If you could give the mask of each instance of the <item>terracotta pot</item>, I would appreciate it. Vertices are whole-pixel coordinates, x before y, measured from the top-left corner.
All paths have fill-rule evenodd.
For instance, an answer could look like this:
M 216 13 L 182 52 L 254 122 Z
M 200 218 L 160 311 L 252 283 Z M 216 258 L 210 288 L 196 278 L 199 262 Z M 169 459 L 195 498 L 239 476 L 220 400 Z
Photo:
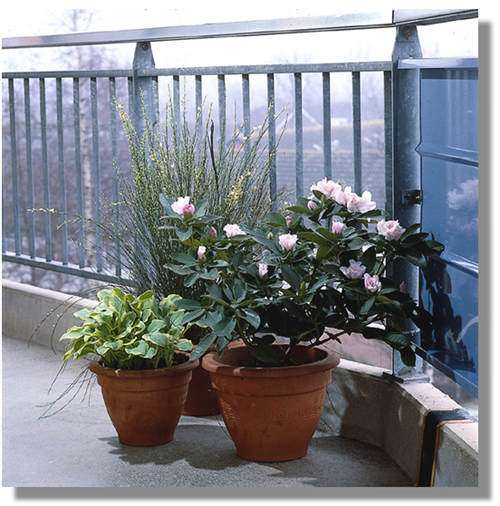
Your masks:
M 190 381 L 187 396 L 182 414 L 185 415 L 199 417 L 216 415 L 220 413 L 217 394 L 212 385 L 209 373 L 202 368 L 201 364 L 193 370 L 191 382 Z
M 299 459 L 307 453 L 308 446 L 319 421 L 322 412 L 326 386 L 331 380 L 331 370 L 338 365 L 339 359 L 329 351 L 318 348 L 297 347 L 292 357 L 302 365 L 269 368 L 253 366 L 253 359 L 245 346 L 226 348 L 221 358 L 215 353 L 210 353 L 203 358 L 203 367 L 209 371 L 214 387 L 217 391 L 222 414 L 239 456 L 245 460 L 274 462 Z
M 132 371 L 126 370 L 116 370 L 103 367 L 94 361 L 89 367 L 96 375 L 101 388 L 106 408 L 122 444 L 133 446 L 155 446 L 165 444 L 171 441 L 180 417 L 186 397 L 193 370 L 199 365 L 199 361 L 190 361 L 168 368 Z

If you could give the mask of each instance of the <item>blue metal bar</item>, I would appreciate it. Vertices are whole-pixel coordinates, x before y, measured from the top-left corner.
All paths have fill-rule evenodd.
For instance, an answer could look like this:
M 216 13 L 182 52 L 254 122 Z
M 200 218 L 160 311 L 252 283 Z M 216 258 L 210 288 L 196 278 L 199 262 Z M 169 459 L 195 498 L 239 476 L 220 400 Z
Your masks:
M 219 121 L 220 143 L 221 149 L 222 151 L 225 145 L 226 131 L 226 92 L 225 75 L 218 75 L 218 107 Z
M 27 266 L 34 267 L 50 271 L 73 275 L 87 279 L 91 279 L 111 283 L 129 286 L 134 286 L 133 281 L 127 278 L 120 278 L 104 272 L 99 273 L 89 268 L 82 268 L 72 263 L 65 265 L 58 261 L 48 262 L 42 258 L 36 257 L 33 259 L 26 255 L 16 255 L 12 252 L 6 251 L 2 256 L 2 260 Z
M 132 77 L 128 77 L 127 82 L 128 104 L 128 115 L 131 121 L 133 122 L 135 117 L 134 114 L 134 82 Z
M 245 143 L 244 148 L 245 156 L 249 155 L 251 146 L 250 141 L 251 120 L 250 119 L 250 91 L 249 74 L 242 74 L 242 92 L 243 114 L 243 134 L 245 138 Z
M 354 191 L 359 194 L 361 194 L 362 188 L 362 175 L 361 140 L 361 123 L 360 74 L 359 72 L 352 72 L 352 98 L 353 120 L 353 152 L 354 174 Z
M 195 95 L 196 117 L 196 137 L 198 142 L 200 143 L 200 139 L 202 130 L 203 120 L 203 110 L 202 87 L 202 75 L 195 75 Z
M 79 218 L 78 227 L 78 264 L 80 268 L 84 268 L 85 264 L 85 254 L 84 207 L 83 184 L 83 179 L 81 161 L 81 147 L 80 124 L 80 83 L 79 78 L 73 78 L 73 111 L 74 135 L 75 157 L 77 206 Z
M 62 261 L 63 265 L 68 264 L 68 240 L 67 217 L 67 208 L 66 185 L 65 178 L 64 155 L 63 121 L 62 87 L 62 78 L 56 78 L 56 107 L 58 150 L 59 188 L 60 192 L 60 204 L 62 211 L 62 222 L 60 226 L 62 234 Z
M 173 75 L 173 102 L 174 116 L 176 123 L 178 127 L 180 126 L 181 118 L 180 90 L 180 84 L 179 75 Z
M 99 152 L 99 132 L 98 119 L 97 96 L 97 83 L 95 78 L 91 78 L 90 83 L 91 116 L 92 126 L 92 157 L 93 179 L 94 221 L 95 219 L 95 244 L 96 266 L 97 271 L 101 272 L 103 268 L 102 251 L 101 209 L 100 197 L 101 189 L 100 173 Z
M 373 61 L 369 62 L 316 63 L 296 64 L 237 65 L 226 66 L 179 67 L 163 68 L 145 68 L 133 70 L 129 69 L 89 70 L 49 71 L 17 72 L 8 72 L 2 73 L 2 78 L 54 78 L 58 77 L 67 78 L 78 77 L 82 78 L 101 77 L 131 77 L 174 76 L 217 75 L 268 74 L 268 73 L 279 74 L 304 73 L 341 72 L 350 72 L 354 71 L 367 72 L 375 72 L 391 70 L 393 62 L 387 61 Z
M 324 160 L 324 174 L 328 179 L 332 179 L 332 152 L 331 129 L 331 101 L 330 78 L 330 74 L 326 71 L 323 75 L 323 138 Z
M 32 162 L 32 148 L 31 125 L 30 83 L 31 82 L 27 78 L 24 81 L 24 99 L 25 121 L 26 152 L 27 172 L 27 209 L 28 231 L 29 254 L 33 259 L 35 256 L 35 233 L 34 204 L 34 186 Z
M 113 218 L 114 226 L 118 231 L 119 223 L 119 182 L 117 170 L 118 170 L 117 153 L 117 113 L 116 106 L 117 102 L 116 97 L 116 85 L 115 78 L 109 78 L 109 85 L 110 109 L 110 133 L 111 141 L 112 163 L 114 172 L 113 179 L 112 195 L 113 201 Z M 119 278 L 121 275 L 121 244 L 118 236 L 115 241 L 115 273 Z
M 275 97 L 274 74 L 267 74 L 267 91 L 268 125 L 268 145 L 269 163 L 270 193 L 273 212 L 277 210 L 277 185 L 276 162 L 276 146 L 275 101 Z
M 450 68 L 465 69 L 473 69 L 479 67 L 479 58 L 418 58 L 410 59 L 402 58 L 397 63 L 397 69 L 446 69 Z
M 45 81 L 43 78 L 39 80 L 40 106 L 41 136 L 42 158 L 44 207 L 45 211 L 45 235 L 46 257 L 47 262 L 52 261 L 52 217 L 51 202 L 49 180 L 48 154 L 47 151 L 47 129 L 46 106 L 46 100 Z
M 153 116 L 158 121 L 159 121 L 160 115 L 160 111 L 159 90 L 159 76 L 153 76 L 152 80 L 153 82 L 153 105 L 155 113 Z
M 392 100 L 392 75 L 390 71 L 386 71 L 384 74 L 384 134 L 385 156 L 385 210 L 389 218 L 393 217 L 394 213 L 393 202 L 394 204 L 393 187 L 393 151 Z
M 303 125 L 302 102 L 302 77 L 300 73 L 294 73 L 294 80 L 295 104 L 295 140 L 296 162 L 296 198 L 298 199 L 303 196 L 304 192 L 303 175 Z
M 18 185 L 18 170 L 17 149 L 16 130 L 15 105 L 14 84 L 13 79 L 9 79 L 8 85 L 9 103 L 10 135 L 11 145 L 10 144 L 11 152 L 12 180 L 14 224 L 15 253 L 18 255 L 22 253 L 21 235 L 20 226 L 19 198 Z

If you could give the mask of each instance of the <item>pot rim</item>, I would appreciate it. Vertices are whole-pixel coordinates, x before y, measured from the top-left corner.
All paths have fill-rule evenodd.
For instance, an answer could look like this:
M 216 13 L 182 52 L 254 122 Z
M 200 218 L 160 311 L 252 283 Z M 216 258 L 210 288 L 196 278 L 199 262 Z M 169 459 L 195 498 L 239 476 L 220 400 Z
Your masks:
M 100 375 L 111 377 L 138 379 L 139 378 L 147 377 L 170 376 L 190 371 L 199 366 L 199 359 L 189 360 L 180 364 L 168 368 L 148 369 L 138 370 L 116 369 L 111 368 L 100 365 L 97 361 L 92 361 L 88 367 L 93 373 Z
M 318 347 L 313 347 L 313 349 L 325 353 L 324 357 L 313 362 L 298 365 L 281 367 L 263 367 L 233 366 L 220 362 L 217 352 L 211 352 L 204 356 L 202 363 L 203 368 L 212 373 L 228 376 L 247 377 L 274 378 L 294 377 L 299 376 L 326 371 L 337 367 L 341 359 L 330 350 Z M 297 349 L 311 349 L 305 346 L 298 346 Z M 232 350 L 228 349 L 229 353 Z

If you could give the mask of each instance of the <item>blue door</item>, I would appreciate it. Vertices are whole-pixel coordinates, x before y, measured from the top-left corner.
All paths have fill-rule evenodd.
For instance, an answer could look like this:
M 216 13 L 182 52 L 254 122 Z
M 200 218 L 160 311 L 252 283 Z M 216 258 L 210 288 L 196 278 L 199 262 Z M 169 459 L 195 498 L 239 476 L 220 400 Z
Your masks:
M 470 392 L 477 396 L 478 376 L 478 181 L 479 174 L 478 157 L 478 75 L 477 60 L 465 60 L 441 61 L 437 68 L 424 68 L 420 69 L 421 103 L 421 141 L 417 149 L 421 157 L 423 202 L 422 207 L 422 222 L 424 230 L 433 232 L 435 238 L 445 244 L 445 251 L 441 258 L 432 262 L 431 274 L 427 282 L 421 280 L 421 302 L 433 314 L 436 326 L 433 332 L 423 332 L 421 336 L 421 352 L 428 361 L 447 374 Z

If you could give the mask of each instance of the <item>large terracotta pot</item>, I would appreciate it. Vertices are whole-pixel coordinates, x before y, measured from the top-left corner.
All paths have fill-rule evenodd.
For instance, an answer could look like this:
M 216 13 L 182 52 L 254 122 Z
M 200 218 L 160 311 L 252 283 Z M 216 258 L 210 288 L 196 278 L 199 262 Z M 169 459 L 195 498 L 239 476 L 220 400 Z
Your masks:
M 331 370 L 338 365 L 339 359 L 329 351 L 318 348 L 297 347 L 292 358 L 301 365 L 281 367 L 255 367 L 248 349 L 245 345 L 226 349 L 220 358 L 214 351 L 203 358 L 203 366 L 210 374 L 213 385 L 217 392 L 223 418 L 236 447 L 237 453 L 243 459 L 254 461 L 284 461 L 298 459 L 304 456 L 322 413 L 326 386 L 331 380 Z
M 125 370 L 116 370 L 104 367 L 95 362 L 89 366 L 91 371 L 95 373 L 102 390 L 104 401 L 109 415 L 122 444 L 133 446 L 155 446 L 167 443 L 172 440 L 183 408 L 192 374 L 192 370 L 199 366 L 199 360 L 185 362 L 169 368 L 133 371 Z
M 186 400 L 182 414 L 185 415 L 199 417 L 216 415 L 220 413 L 217 394 L 212 385 L 209 373 L 200 365 L 192 370 L 192 378 L 189 386 Z

